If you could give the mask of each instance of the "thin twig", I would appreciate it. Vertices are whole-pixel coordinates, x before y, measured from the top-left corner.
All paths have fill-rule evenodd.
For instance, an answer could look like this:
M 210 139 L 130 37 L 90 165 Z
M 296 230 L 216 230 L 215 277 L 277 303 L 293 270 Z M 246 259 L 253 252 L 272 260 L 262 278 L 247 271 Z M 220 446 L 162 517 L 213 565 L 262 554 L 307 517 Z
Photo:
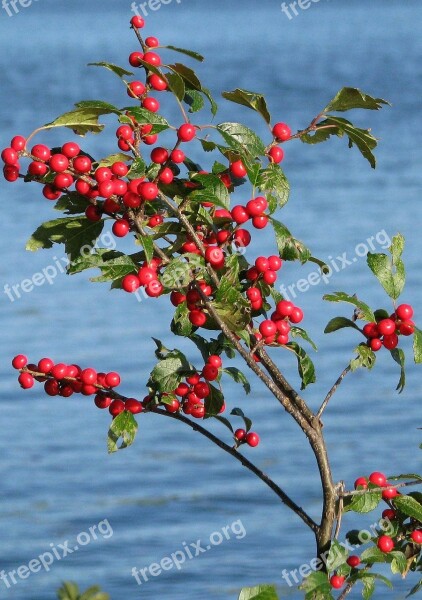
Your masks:
M 319 421 L 330 400 L 341 384 L 343 380 L 346 376 L 351 370 L 350 363 L 343 371 L 332 387 L 328 393 L 321 406 L 316 416 L 317 421 L 318 419 Z

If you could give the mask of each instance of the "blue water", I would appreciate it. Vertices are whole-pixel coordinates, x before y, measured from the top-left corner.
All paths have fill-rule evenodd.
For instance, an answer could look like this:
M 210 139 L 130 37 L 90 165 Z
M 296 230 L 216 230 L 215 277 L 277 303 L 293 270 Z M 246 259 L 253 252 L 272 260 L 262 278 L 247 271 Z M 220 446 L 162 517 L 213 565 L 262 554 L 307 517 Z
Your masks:
M 99 582 L 114 600 L 151 599 L 236 598 L 239 588 L 261 582 L 276 582 L 282 597 L 301 598 L 281 578 L 282 569 L 293 570 L 312 559 L 312 537 L 259 481 L 195 433 L 154 416 L 139 419 L 140 431 L 134 448 L 107 457 L 105 441 L 109 419 L 84 398 L 46 399 L 39 388 L 24 393 L 18 389 L 9 358 L 22 351 L 35 360 L 43 356 L 122 372 L 124 394 L 143 396 L 153 357 L 152 334 L 173 345 L 165 322 L 170 313 L 166 300 L 137 302 L 133 297 L 88 282 L 89 273 L 70 278 L 59 274 L 52 285 L 44 285 L 11 301 L 1 292 L 1 326 L 0 535 L 1 545 L 0 570 L 11 571 L 68 540 L 72 548 L 78 535 L 106 519 L 112 530 L 62 560 L 8 588 L 0 580 L 0 598 L 26 600 L 52 600 L 62 579 L 76 580 L 83 587 Z M 305 126 L 343 85 L 357 86 L 394 104 L 378 113 L 356 114 L 357 123 L 372 127 L 380 142 L 376 172 L 341 139 L 314 148 L 297 143 L 287 145 L 284 167 L 293 187 L 291 202 L 283 211 L 282 220 L 324 260 L 341 256 L 356 257 L 355 248 L 373 236 L 377 251 L 399 230 L 408 239 L 405 256 L 409 274 L 404 299 L 414 304 L 418 315 L 422 313 L 422 295 L 419 283 L 420 254 L 422 129 L 420 116 L 422 40 L 419 29 L 422 7 L 416 0 L 379 2 L 323 0 L 289 20 L 276 2 L 182 0 L 150 12 L 147 32 L 167 43 L 195 48 L 208 58 L 197 70 L 213 91 L 243 87 L 265 93 L 275 120 L 287 120 L 294 130 Z M 127 26 L 131 14 L 129 1 L 74 2 L 39 0 L 10 17 L 0 8 L 0 126 L 2 147 L 17 133 L 24 135 L 67 110 L 80 99 L 102 98 L 118 104 L 127 103 L 114 75 L 85 68 L 87 62 L 106 60 L 124 65 L 128 53 L 136 48 Z M 407 390 L 399 397 L 394 390 L 399 374 L 386 357 L 380 357 L 374 373 L 358 372 L 343 385 L 324 420 L 335 477 L 351 485 L 356 477 L 376 469 L 391 473 L 420 471 L 420 380 L 409 356 Z M 317 519 L 319 507 L 319 487 L 314 463 L 297 429 L 259 385 L 247 399 L 241 389 L 227 381 L 227 406 L 241 406 L 253 419 L 262 441 L 257 449 L 244 450 Z M 386 300 L 361 258 L 323 283 L 295 298 L 306 311 L 306 326 L 321 348 L 315 358 L 320 380 L 304 394 L 315 409 L 348 360 L 356 338 L 351 332 L 325 337 L 322 332 L 328 318 L 348 311 L 321 301 L 323 293 L 343 289 L 382 306 Z M 35 187 L 2 183 L 1 285 L 15 285 L 63 257 L 62 247 L 29 255 L 24 250 L 25 241 L 40 222 L 57 216 Z M 239 520 L 247 535 L 234 535 L 201 556 L 137 586 L 131 568 L 141 569 L 188 545 L 230 526 L 239 533 Z M 222 105 L 219 120 L 243 120 L 266 134 L 262 123 L 245 108 Z M 85 149 L 99 155 L 114 150 L 113 132 L 105 143 L 95 136 L 86 139 Z M 314 269 L 287 264 L 282 273 L 283 284 L 291 285 Z M 262 231 L 247 256 L 273 251 L 273 239 Z M 394 593 L 377 592 L 376 598 L 403 598 L 413 581 L 402 583 L 396 576 Z M 298 382 L 290 357 L 280 352 L 275 356 L 291 380 Z M 44 136 L 51 145 L 73 137 L 62 131 Z M 378 518 L 375 512 L 358 522 L 368 527 Z M 348 516 L 344 531 L 358 523 Z M 198 364 L 196 353 L 180 342 Z

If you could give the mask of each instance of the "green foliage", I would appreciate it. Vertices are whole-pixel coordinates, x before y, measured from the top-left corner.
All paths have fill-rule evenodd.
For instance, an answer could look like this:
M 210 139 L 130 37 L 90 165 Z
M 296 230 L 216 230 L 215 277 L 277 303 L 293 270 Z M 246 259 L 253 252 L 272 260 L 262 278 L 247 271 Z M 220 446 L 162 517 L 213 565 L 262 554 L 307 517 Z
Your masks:
M 371 512 L 377 508 L 380 503 L 382 499 L 382 493 L 378 491 L 373 491 L 369 490 L 363 493 L 357 494 L 352 495 L 345 498 L 344 505 L 344 512 L 348 512 L 351 511 L 359 513 L 367 513 Z
M 260 585 L 255 587 L 247 588 L 243 588 L 240 593 L 238 600 L 278 600 L 278 597 L 275 585 Z
M 368 265 L 379 281 L 388 295 L 394 300 L 398 299 L 402 292 L 405 284 L 405 271 L 404 264 L 401 258 L 404 248 L 404 239 L 402 235 L 398 235 L 393 238 L 392 246 L 389 249 L 392 256 L 390 259 L 387 255 L 381 253 L 377 254 L 368 253 L 367 259 Z
M 129 446 L 134 442 L 138 428 L 138 425 L 132 413 L 127 411 L 124 411 L 115 417 L 110 426 L 108 433 L 108 438 L 107 445 L 109 454 Z M 117 445 L 120 439 L 122 440 L 120 446 Z
M 106 593 L 102 592 L 99 586 L 93 586 L 86 590 L 85 592 L 81 593 L 77 584 L 72 582 L 63 582 L 62 586 L 57 592 L 57 596 L 58 600 L 109 600 L 110 596 Z
M 247 107 L 259 113 L 264 119 L 266 123 L 270 124 L 271 119 L 265 99 L 265 97 L 261 94 L 238 88 L 232 91 L 222 93 L 222 96 L 226 99 L 230 101 Z
M 340 90 L 323 111 L 324 113 L 333 112 L 342 112 L 354 109 L 362 109 L 377 110 L 381 109 L 383 105 L 391 106 L 388 101 L 378 98 L 374 98 L 356 88 L 346 87 Z
M 329 582 L 327 575 L 321 571 L 317 571 L 310 574 L 298 588 L 305 591 L 305 600 L 333 600 L 333 597 L 331 593 L 332 589 Z
M 149 385 L 161 392 L 171 392 L 177 387 L 185 375 L 191 371 L 192 369 L 184 354 L 177 350 L 173 350 L 166 354 L 165 358 L 159 361 L 151 373 L 150 381 Z
M 351 296 L 343 292 L 336 292 L 332 294 L 327 294 L 323 296 L 323 299 L 330 302 L 344 302 L 349 303 L 355 306 L 358 310 L 356 316 L 359 319 L 364 319 L 371 322 L 375 321 L 375 317 L 373 312 L 367 304 L 359 300 L 356 295 Z
M 104 125 L 99 124 L 98 120 L 100 116 L 105 114 L 116 113 L 116 109 L 110 105 L 105 104 L 105 106 L 80 106 L 75 110 L 65 113 L 56 119 L 54 121 L 43 126 L 43 129 L 49 129 L 59 127 L 65 127 L 70 129 L 76 134 L 82 136 L 86 135 L 88 132 L 96 134 L 100 133 L 104 129 Z

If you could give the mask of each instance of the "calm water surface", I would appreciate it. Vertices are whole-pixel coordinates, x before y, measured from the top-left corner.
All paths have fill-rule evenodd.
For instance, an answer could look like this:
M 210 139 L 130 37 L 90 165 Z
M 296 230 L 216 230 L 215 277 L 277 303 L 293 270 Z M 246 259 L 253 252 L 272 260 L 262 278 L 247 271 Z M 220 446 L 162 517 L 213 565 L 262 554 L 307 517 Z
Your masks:
M 153 417 L 140 419 L 139 438 L 132 449 L 107 457 L 105 441 L 109 417 L 95 409 L 88 399 L 46 399 L 38 388 L 22 394 L 10 366 L 10 356 L 23 351 L 34 360 L 42 356 L 122 372 L 124 393 L 142 396 L 153 361 L 151 335 L 159 336 L 168 345 L 173 343 L 165 324 L 171 313 L 165 300 L 141 303 L 104 285 L 89 285 L 87 273 L 71 278 L 59 274 L 52 285 L 44 285 L 12 302 L 1 292 L 1 357 L 0 570 L 11 571 L 68 540 L 72 548 L 78 534 L 106 519 L 112 530 L 50 567 L 8 588 L 0 581 L 0 598 L 22 600 L 52 600 L 61 580 L 72 579 L 84 586 L 99 582 L 114 600 L 236 598 L 239 588 L 259 582 L 277 582 L 282 597 L 300 598 L 281 580 L 282 569 L 295 569 L 312 558 L 312 538 L 260 483 L 194 433 Z M 322 332 L 328 319 L 342 311 L 321 301 L 324 292 L 345 289 L 381 306 L 385 299 L 354 250 L 374 235 L 378 250 L 398 230 L 407 237 L 406 260 L 409 274 L 405 297 L 422 313 L 422 297 L 420 285 L 421 159 L 422 40 L 419 29 L 422 8 L 419 2 L 322 0 L 290 21 L 276 2 L 182 0 L 150 13 L 147 32 L 167 43 L 195 48 L 207 56 L 207 63 L 197 68 L 214 93 L 239 86 L 265 93 L 275 120 L 286 120 L 296 129 L 305 126 L 343 85 L 356 86 L 392 102 L 394 108 L 356 116 L 357 122 L 372 128 L 381 141 L 376 172 L 341 139 L 318 147 L 289 144 L 284 167 L 293 187 L 291 203 L 283 212 L 283 221 L 311 246 L 314 254 L 326 260 L 346 254 L 353 263 L 324 283 L 298 295 L 297 302 L 306 310 L 306 326 L 321 348 L 315 358 L 320 380 L 305 395 L 315 408 L 349 358 L 356 337 L 350 333 L 325 338 Z M 64 112 L 80 99 L 102 98 L 120 104 L 126 101 L 113 74 L 89 71 L 85 63 L 103 60 L 124 64 L 128 53 L 136 48 L 126 25 L 131 15 L 129 1 L 39 0 L 10 18 L 0 9 L 0 124 L 2 147 L 17 133 L 26 134 Z M 420 379 L 409 361 L 407 390 L 399 397 L 394 391 L 399 373 L 381 356 L 373 376 L 357 372 L 335 398 L 325 421 L 335 476 L 351 485 L 357 476 L 378 469 L 391 473 L 420 470 Z M 245 451 L 316 517 L 319 509 L 319 492 L 314 463 L 296 429 L 258 385 L 246 399 L 241 388 L 229 383 L 226 389 L 229 407 L 240 406 L 252 417 L 263 441 L 257 450 Z M 62 247 L 30 255 L 24 251 L 25 241 L 42 220 L 54 218 L 54 211 L 33 186 L 0 184 L 2 205 L 1 286 L 14 284 L 63 258 Z M 142 568 L 240 520 L 245 531 L 183 565 L 138 586 L 131 574 L 132 567 Z M 259 120 L 240 107 L 222 106 L 219 120 L 242 120 L 266 133 Z M 97 137 L 86 138 L 86 150 L 105 155 L 115 149 L 112 134 L 102 147 Z M 283 283 L 290 286 L 313 269 L 290 265 L 284 267 Z M 273 251 L 271 235 L 258 232 L 253 254 Z M 290 358 L 281 353 L 276 355 L 291 380 L 298 381 Z M 392 598 L 404 598 L 407 587 L 398 580 Z M 52 144 L 64 140 L 63 132 L 49 134 L 45 141 Z M 371 515 L 363 520 L 369 527 L 377 516 Z M 353 518 L 346 518 L 345 527 L 354 526 Z M 180 344 L 198 360 L 187 344 Z

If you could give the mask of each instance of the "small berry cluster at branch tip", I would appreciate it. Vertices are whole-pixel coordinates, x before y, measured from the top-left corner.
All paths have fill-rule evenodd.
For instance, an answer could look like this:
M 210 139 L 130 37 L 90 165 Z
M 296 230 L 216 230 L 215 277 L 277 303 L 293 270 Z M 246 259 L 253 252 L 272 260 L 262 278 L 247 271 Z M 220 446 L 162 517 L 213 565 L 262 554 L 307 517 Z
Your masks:
M 414 313 L 412 306 L 408 304 L 400 304 L 390 316 L 384 310 L 376 311 L 375 315 L 380 317 L 378 321 L 367 323 L 363 328 L 363 333 L 368 339 L 368 346 L 375 352 L 379 351 L 383 346 L 389 350 L 395 349 L 398 345 L 400 335 L 407 336 L 413 335 L 415 331 L 415 323 L 411 320 Z

